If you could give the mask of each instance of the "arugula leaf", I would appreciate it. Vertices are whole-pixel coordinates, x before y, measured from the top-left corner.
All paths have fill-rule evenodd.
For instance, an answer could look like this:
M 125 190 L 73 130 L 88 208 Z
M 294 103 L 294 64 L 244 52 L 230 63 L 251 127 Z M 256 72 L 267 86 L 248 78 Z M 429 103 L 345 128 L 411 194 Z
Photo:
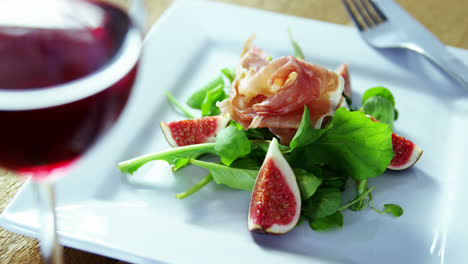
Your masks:
M 222 77 L 218 75 L 218 77 L 214 79 L 199 89 L 190 96 L 186 103 L 186 104 L 195 109 L 201 109 L 203 103 L 209 91 L 213 90 L 214 89 L 220 85 L 224 85 L 224 81 Z
M 382 214 L 384 213 L 388 213 L 391 214 L 396 217 L 400 217 L 403 213 L 403 209 L 399 206 L 395 204 L 384 204 L 384 209 L 385 210 L 381 211 L 373 207 L 371 208 L 375 211 Z
M 217 107 L 216 103 L 225 99 L 228 97 L 225 92 L 224 89 L 224 85 L 220 84 L 208 92 L 201 107 L 202 115 L 203 117 L 208 116 L 219 115 L 221 110 Z
M 293 149 L 311 144 L 314 142 L 330 129 L 330 126 L 325 129 L 315 129 L 311 122 L 310 117 L 310 113 L 307 107 L 308 106 L 304 106 L 304 110 L 301 122 L 297 131 L 290 143 L 290 148 Z
M 162 160 L 167 162 L 171 165 L 175 165 L 177 169 L 188 164 L 187 159 L 196 158 L 203 154 L 216 154 L 215 148 L 216 144 L 214 143 L 206 143 L 202 144 L 198 144 L 181 147 L 168 150 L 160 152 L 148 154 L 125 161 L 119 163 L 118 166 L 121 172 L 126 173 L 132 174 L 145 164 L 150 161 L 157 160 Z
M 305 200 L 311 197 L 316 191 L 322 182 L 322 180 L 313 174 L 301 169 L 294 169 L 294 172 L 301 196 L 302 200 Z
M 304 59 L 304 55 L 301 48 L 300 47 L 293 37 L 292 33 L 290 29 L 288 29 L 288 30 L 290 41 L 293 47 L 294 52 L 294 56 L 300 59 Z
M 343 224 L 343 217 L 342 212 L 338 211 L 336 213 L 320 218 L 309 219 L 309 224 L 312 229 L 316 231 L 324 231 L 331 228 L 336 227 L 342 228 Z
M 391 130 L 393 127 L 394 116 L 395 112 L 394 107 L 390 101 L 381 96 L 377 95 L 369 98 L 362 107 L 364 113 L 368 114 L 380 121 L 387 124 Z
M 343 108 L 339 108 L 336 112 L 329 127 L 326 128 L 319 138 L 312 136 L 316 140 L 309 144 L 296 146 L 290 153 L 286 153 L 291 163 L 292 167 L 308 169 L 303 166 L 310 166 L 310 164 L 325 165 L 346 175 L 348 175 L 356 179 L 364 179 L 380 175 L 384 172 L 394 156 L 391 137 L 392 133 L 388 125 L 378 122 L 374 122 L 359 111 L 351 112 Z M 310 130 L 310 134 L 315 135 L 318 133 Z
M 229 126 L 224 129 L 220 131 L 216 138 L 216 145 L 215 149 L 221 158 L 222 163 L 228 166 L 234 161 L 238 158 L 245 156 L 250 153 L 251 149 L 251 145 L 244 131 L 239 129 L 234 126 Z
M 252 191 L 258 172 L 257 170 L 253 170 L 234 168 L 223 165 L 216 163 L 197 160 L 191 159 L 190 163 L 195 165 L 209 170 L 217 184 L 223 184 L 235 189 L 239 189 L 243 190 Z
M 319 188 L 312 197 L 303 201 L 302 207 L 302 211 L 305 216 L 311 219 L 320 218 L 333 214 L 340 208 L 341 200 L 341 190 L 334 188 Z

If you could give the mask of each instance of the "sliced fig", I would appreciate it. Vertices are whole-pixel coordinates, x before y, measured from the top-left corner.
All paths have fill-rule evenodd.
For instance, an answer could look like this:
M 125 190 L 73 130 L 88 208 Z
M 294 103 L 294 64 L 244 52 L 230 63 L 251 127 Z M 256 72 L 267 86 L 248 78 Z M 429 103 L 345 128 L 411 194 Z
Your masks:
M 396 170 L 401 170 L 406 169 L 411 167 L 418 161 L 424 151 L 415 144 L 409 140 L 404 137 L 399 136 L 394 133 L 392 135 L 392 145 L 395 155 L 387 169 Z
M 216 136 L 221 130 L 225 128 L 230 120 L 229 116 L 210 116 L 197 119 L 192 119 L 169 122 L 161 122 L 160 125 L 162 131 L 167 141 L 171 146 L 176 147 L 210 142 L 214 142 Z
M 395 155 L 391 161 L 390 165 L 386 168 L 393 170 L 401 170 L 406 169 L 411 167 L 418 161 L 424 151 L 418 146 L 408 139 L 405 138 L 394 133 L 392 133 L 392 143 L 393 151 Z M 380 122 L 380 121 L 369 115 L 365 115 L 375 122 Z
M 275 234 L 283 234 L 293 229 L 299 220 L 301 209 L 301 199 L 299 190 L 294 172 L 280 151 L 278 141 L 273 139 L 270 145 L 263 163 L 258 175 L 253 189 L 249 208 L 248 219 L 248 229 L 255 232 Z

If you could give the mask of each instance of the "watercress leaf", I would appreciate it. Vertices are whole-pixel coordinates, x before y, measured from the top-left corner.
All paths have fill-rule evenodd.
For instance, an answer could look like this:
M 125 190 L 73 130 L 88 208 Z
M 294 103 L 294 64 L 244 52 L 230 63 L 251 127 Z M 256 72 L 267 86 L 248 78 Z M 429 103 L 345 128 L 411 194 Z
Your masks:
M 177 169 L 187 164 L 187 162 L 183 160 L 181 161 L 180 159 L 193 159 L 198 157 L 203 154 L 216 154 L 215 148 L 216 144 L 214 143 L 206 143 L 200 144 L 192 145 L 181 147 L 159 152 L 153 153 L 148 154 L 141 156 L 125 161 L 123 161 L 118 164 L 118 168 L 124 173 L 132 174 L 136 171 L 142 166 L 148 162 L 155 160 L 162 160 L 167 162 L 171 165 L 175 165 Z
M 309 219 L 309 224 L 312 229 L 316 231 L 324 231 L 334 227 L 339 227 L 340 229 L 343 225 L 343 217 L 342 212 L 338 211 L 336 213 L 320 218 Z
M 393 128 L 394 114 L 395 112 L 392 103 L 388 100 L 381 96 L 377 95 L 370 98 L 362 106 L 364 113 L 368 114 L 375 118 L 381 122 L 386 123 L 391 129 Z
M 311 219 L 320 218 L 333 214 L 340 208 L 341 200 L 341 190 L 334 188 L 319 188 L 312 197 L 303 201 L 302 207 L 302 211 L 304 215 Z
M 363 95 L 361 104 L 364 105 L 369 98 L 376 96 L 380 96 L 390 101 L 391 102 L 393 107 L 395 107 L 395 100 L 393 94 L 387 88 L 383 87 L 374 87 L 365 91 L 365 92 Z
M 219 132 L 219 134 L 216 137 L 216 144 L 215 149 L 221 158 L 222 163 L 228 166 L 235 160 L 240 157 L 245 156 L 250 153 L 251 149 L 251 145 L 244 131 L 239 129 L 234 126 L 229 126 Z
M 305 200 L 311 197 L 316 191 L 322 182 L 322 180 L 314 175 L 313 173 L 310 173 L 302 169 L 294 169 L 294 172 L 301 196 L 302 200 Z
M 295 135 L 290 143 L 290 148 L 293 149 L 304 146 L 308 145 L 314 142 L 331 128 L 329 125 L 326 129 L 315 129 L 310 119 L 310 113 L 307 107 L 305 105 L 301 122 L 297 131 Z
M 195 165 L 209 170 L 217 184 L 223 184 L 235 189 L 239 189 L 243 190 L 252 191 L 259 170 L 253 170 L 234 168 L 223 165 L 216 163 L 197 160 L 190 160 L 190 163 Z
M 208 116 L 218 115 L 220 114 L 220 110 L 216 103 L 225 99 L 228 97 L 224 90 L 224 86 L 220 84 L 215 88 L 209 91 L 206 96 L 204 101 L 201 107 L 202 115 L 203 117 Z
M 288 160 L 293 162 L 292 167 L 303 167 L 312 164 L 326 165 L 333 169 L 356 179 L 364 179 L 377 176 L 382 174 L 390 163 L 394 155 L 392 145 L 392 132 L 388 125 L 378 122 L 374 122 L 359 111 L 351 112 L 343 108 L 339 108 L 336 112 L 330 125 L 330 128 L 312 143 L 295 149 L 288 154 Z
M 395 204 L 385 204 L 384 207 L 384 212 L 390 213 L 394 216 L 396 217 L 400 217 L 403 213 L 403 208 Z
M 223 76 L 218 76 L 218 77 L 212 80 L 192 94 L 187 101 L 186 104 L 195 109 L 201 109 L 203 103 L 208 93 L 208 92 L 217 87 L 220 85 L 224 85 L 224 81 L 222 77 Z
M 290 29 L 288 29 L 288 30 L 290 41 L 293 47 L 294 52 L 294 56 L 300 59 L 304 59 L 304 55 L 301 48 L 300 47 L 293 37 L 292 33 Z

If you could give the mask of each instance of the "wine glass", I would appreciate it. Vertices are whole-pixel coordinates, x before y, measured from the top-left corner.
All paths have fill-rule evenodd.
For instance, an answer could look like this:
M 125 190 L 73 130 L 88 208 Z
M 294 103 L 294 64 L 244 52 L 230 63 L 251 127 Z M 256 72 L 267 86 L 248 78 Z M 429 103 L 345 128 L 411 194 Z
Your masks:
M 105 1 L 85 0 L 1 0 L 0 5 L 0 121 L 2 125 L 0 132 L 0 166 L 22 177 L 31 177 L 37 191 L 41 227 L 39 233 L 41 255 L 46 263 L 63 263 L 62 247 L 57 243 L 54 192 L 54 181 L 66 174 L 94 144 L 115 122 L 125 106 L 137 73 L 138 63 L 142 45 L 142 30 L 132 17 L 124 11 Z

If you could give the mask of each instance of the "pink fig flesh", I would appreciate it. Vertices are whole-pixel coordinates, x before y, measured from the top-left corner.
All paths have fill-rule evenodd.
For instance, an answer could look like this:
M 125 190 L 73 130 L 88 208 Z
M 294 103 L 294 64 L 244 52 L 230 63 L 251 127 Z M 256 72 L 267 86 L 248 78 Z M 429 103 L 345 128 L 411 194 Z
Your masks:
M 230 120 L 230 118 L 226 116 L 210 116 L 197 119 L 192 119 L 169 122 L 160 122 L 161 129 L 167 141 L 171 146 L 176 147 L 210 142 L 214 142 L 216 136 L 221 130 L 225 128 Z
M 421 156 L 423 152 L 421 148 L 420 148 L 415 144 L 409 140 L 403 137 L 399 136 L 392 132 L 392 145 L 395 155 L 392 160 L 388 168 L 394 170 L 401 170 L 406 169 L 411 167 L 418 161 Z
M 274 138 L 269 147 L 266 157 L 257 177 L 253 190 L 249 207 L 248 224 L 248 230 L 262 233 L 279 234 L 283 234 L 293 229 L 296 225 L 299 219 L 301 207 L 301 199 L 295 175 L 293 171 L 279 149 L 279 144 Z
M 408 139 L 405 138 L 394 133 L 392 133 L 392 145 L 394 156 L 390 164 L 387 168 L 393 170 L 403 170 L 411 167 L 418 161 L 424 151 L 418 146 Z M 365 115 L 375 122 L 380 122 L 380 121 L 369 115 Z

